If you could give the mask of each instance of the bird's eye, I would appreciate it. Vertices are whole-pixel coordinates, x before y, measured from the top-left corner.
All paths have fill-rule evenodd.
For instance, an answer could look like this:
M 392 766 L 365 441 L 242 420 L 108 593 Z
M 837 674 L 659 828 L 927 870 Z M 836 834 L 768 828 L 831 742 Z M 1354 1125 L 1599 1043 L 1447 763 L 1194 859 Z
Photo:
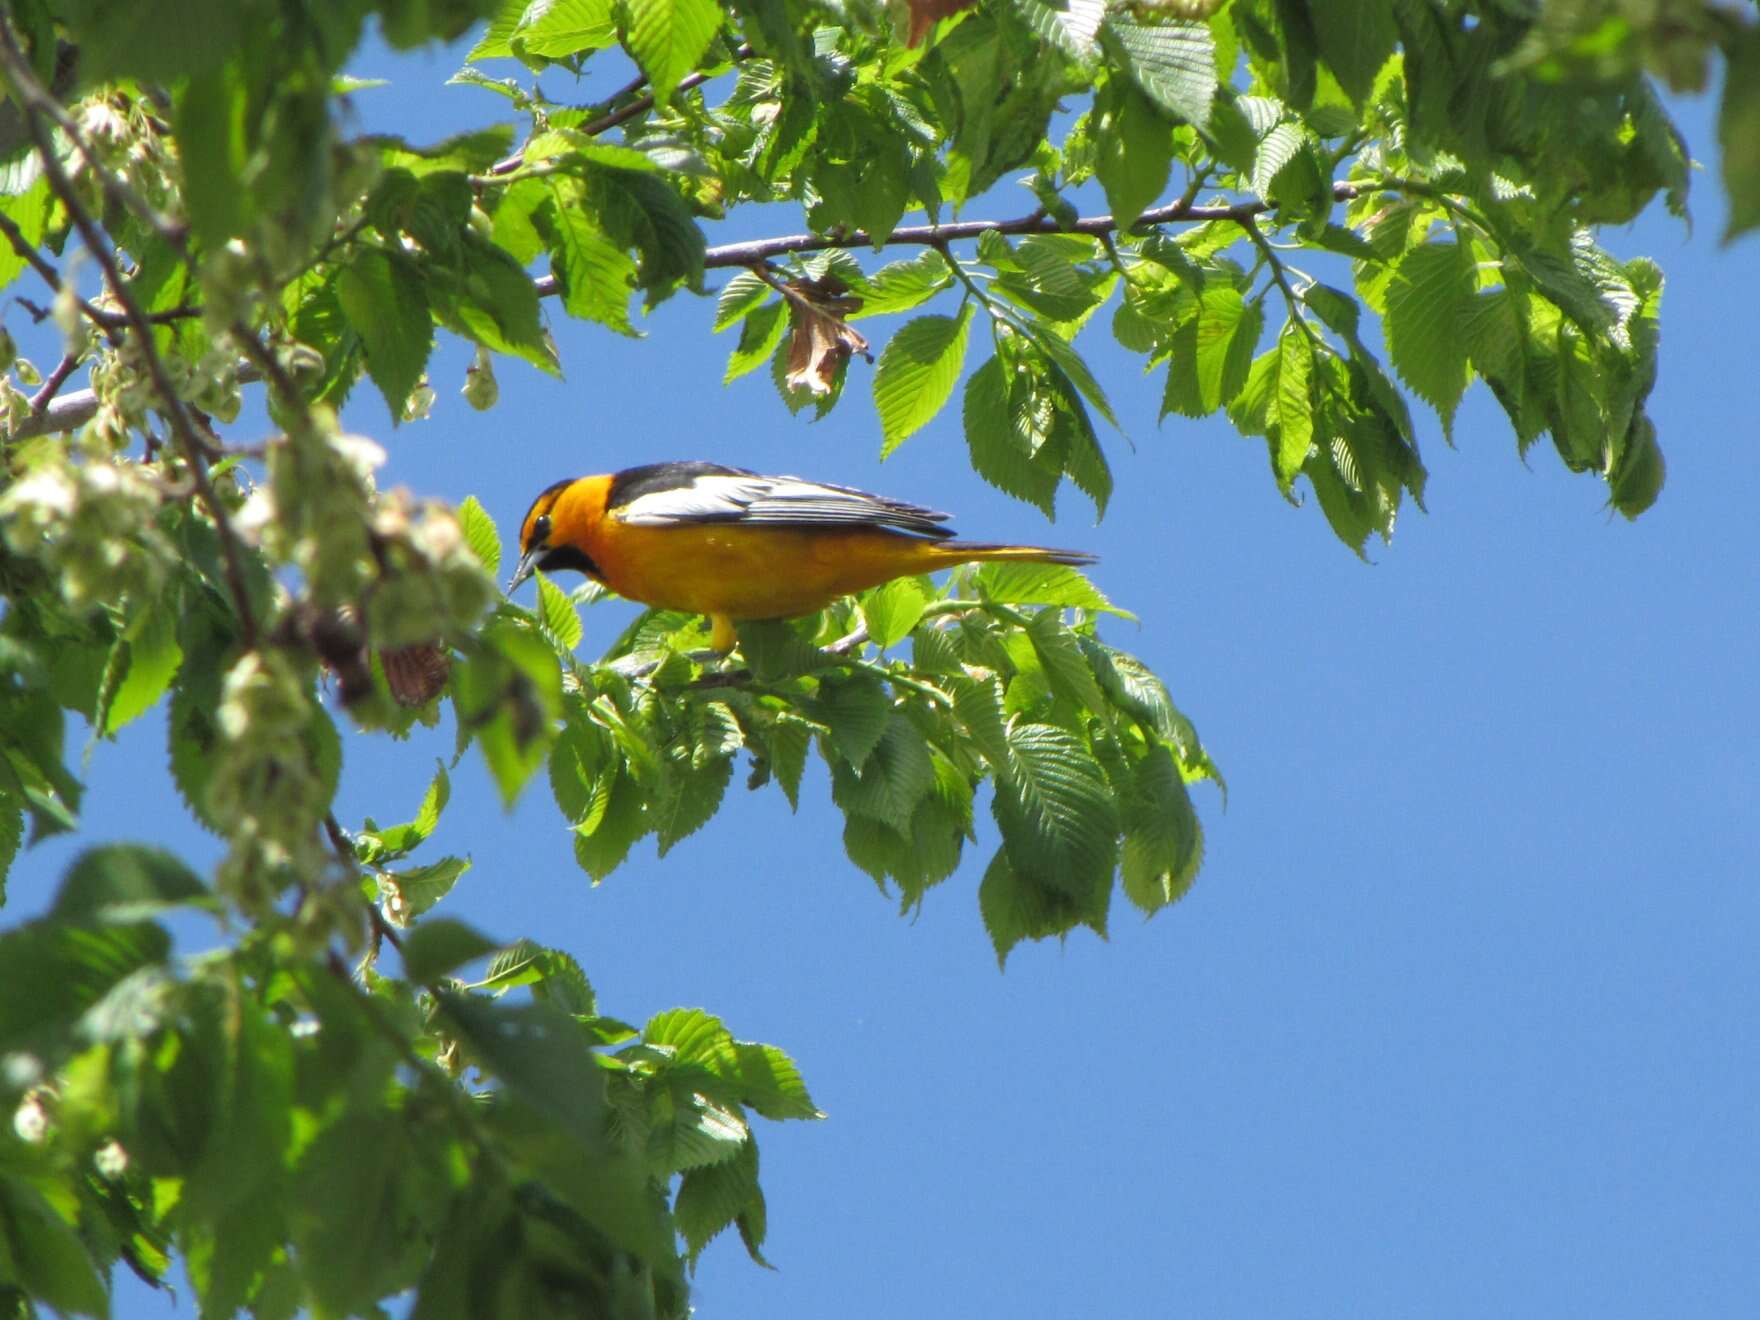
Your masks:
M 533 526 L 530 540 L 531 546 L 540 546 L 547 542 L 551 531 L 551 520 L 548 514 L 538 517 Z

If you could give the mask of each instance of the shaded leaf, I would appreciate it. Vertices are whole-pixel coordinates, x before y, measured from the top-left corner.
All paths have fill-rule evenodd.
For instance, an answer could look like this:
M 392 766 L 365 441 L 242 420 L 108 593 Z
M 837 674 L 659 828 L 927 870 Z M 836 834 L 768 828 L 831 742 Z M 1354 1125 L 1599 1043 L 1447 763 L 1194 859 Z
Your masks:
M 1201 129 L 1209 120 L 1212 100 L 1218 85 L 1214 39 L 1207 23 L 1191 21 L 1148 23 L 1133 21 L 1114 11 L 1107 20 L 1105 31 L 1117 40 L 1126 69 L 1142 90 L 1163 109 Z

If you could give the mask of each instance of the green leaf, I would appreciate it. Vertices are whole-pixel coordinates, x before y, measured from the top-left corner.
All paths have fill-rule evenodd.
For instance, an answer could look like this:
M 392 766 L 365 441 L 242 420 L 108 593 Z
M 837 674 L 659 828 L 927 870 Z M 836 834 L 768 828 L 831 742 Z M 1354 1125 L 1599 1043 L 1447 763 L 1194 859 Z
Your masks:
M 395 872 L 380 872 L 375 876 L 379 898 L 385 903 L 388 917 L 398 925 L 406 925 L 423 915 L 448 894 L 459 878 L 470 869 L 472 862 L 467 858 L 447 857 L 426 865 Z
M 890 826 L 902 835 L 907 834 L 916 805 L 928 794 L 935 780 L 927 742 L 914 723 L 894 712 L 859 772 L 841 763 L 833 763 L 833 801 L 848 814 L 865 816 Z
M 1728 41 L 1724 91 L 1718 119 L 1718 135 L 1722 158 L 1722 177 L 1729 200 L 1729 215 L 1723 241 L 1727 242 L 1760 224 L 1760 29 L 1749 23 Z
M 936 250 L 928 249 L 914 258 L 893 262 L 883 267 L 867 280 L 861 294 L 862 306 L 851 318 L 911 310 L 951 284 L 953 278 L 945 259 Z
M 748 1139 L 730 1158 L 718 1163 L 685 1171 L 673 1204 L 673 1215 L 685 1243 L 688 1260 L 695 1261 L 706 1246 L 728 1226 L 737 1222 L 755 1225 L 755 1230 L 741 1232 L 754 1259 L 766 1264 L 757 1250 L 764 1237 L 765 1205 L 759 1184 L 756 1143 Z
M 549 246 L 536 224 L 536 217 L 552 196 L 551 181 L 539 178 L 523 178 L 502 189 L 492 213 L 491 237 L 493 242 L 507 251 L 521 264 L 528 264 Z
M 73 1224 L 59 1214 L 47 1199 L 27 1181 L 0 1171 L 0 1262 L 9 1257 L 16 1272 L 10 1279 L 24 1290 L 18 1315 L 31 1314 L 26 1297 L 33 1298 L 63 1313 L 102 1317 L 110 1316 L 109 1296 L 92 1259 Z
M 583 634 L 582 624 L 578 613 L 569 596 L 548 579 L 548 575 L 537 573 L 539 616 L 543 627 L 563 650 L 571 652 L 580 644 Z
M 532 631 L 506 624 L 492 624 L 480 637 L 485 646 L 453 670 L 452 691 L 462 728 L 475 736 L 505 804 L 510 806 L 530 776 L 544 760 L 561 710 L 561 676 L 557 658 L 550 645 Z
M 487 572 L 493 575 L 498 574 L 502 553 L 498 531 L 493 520 L 473 494 L 465 498 L 455 509 L 467 544 Z
M 789 326 L 789 320 L 783 300 L 777 300 L 748 313 L 744 320 L 738 345 L 730 356 L 724 376 L 725 385 L 765 363 L 776 350 Z
M 176 618 L 165 608 L 150 605 L 132 623 L 117 647 L 125 649 L 126 660 L 123 675 L 110 697 L 103 721 L 104 734 L 111 735 L 153 707 L 167 691 L 184 655 L 176 637 Z
M 977 750 L 994 769 L 1000 770 L 1008 765 L 1009 751 L 1003 694 L 999 680 L 993 677 L 973 677 L 962 673 L 947 677 L 946 683 L 953 696 L 955 714 Z
M 1142 23 L 1127 19 L 1115 11 L 1109 16 L 1104 30 L 1116 40 L 1125 68 L 1141 89 L 1164 110 L 1201 129 L 1209 123 L 1212 101 L 1218 85 L 1214 40 L 1207 22 Z
M 1106 705 L 1092 669 L 1073 632 L 1061 622 L 1056 611 L 1046 609 L 1033 618 L 1026 631 L 1035 653 L 1054 691 L 1060 696 L 1073 702 L 1085 713 L 1101 713 Z
M 422 146 L 412 145 L 399 138 L 385 137 L 370 139 L 380 144 L 382 161 L 387 170 L 402 169 L 419 178 L 434 174 L 479 174 L 488 171 L 494 163 L 507 155 L 512 147 L 512 125 L 500 124 L 455 134 L 435 144 Z
M 1112 793 L 1103 773 L 1084 743 L 1064 729 L 1042 723 L 1018 723 L 1008 731 L 1009 762 L 998 768 L 993 808 L 1012 867 L 1022 874 L 1072 897 L 1080 897 L 1098 883 L 1109 882 L 1116 861 L 1118 824 Z
M 186 865 L 166 851 L 142 845 L 106 845 L 83 852 L 66 873 L 49 915 L 51 919 L 71 924 L 125 924 L 149 920 L 171 909 L 196 904 L 204 905 L 214 896 Z
M 860 770 L 888 727 L 892 704 L 883 687 L 873 679 L 864 675 L 839 681 L 826 680 L 812 705 L 811 714 L 828 728 L 831 744 L 850 766 Z
M 624 860 L 635 843 L 653 828 L 645 813 L 643 789 L 627 774 L 610 774 L 601 778 L 595 788 L 592 816 L 575 829 L 574 850 L 576 861 L 596 883 L 602 880 Z
M 972 466 L 979 475 L 1002 491 L 1036 506 L 1049 516 L 1053 516 L 1055 494 L 1061 478 L 1061 458 L 1045 451 L 1045 436 L 1033 434 L 1034 407 L 1025 394 L 1017 400 L 1002 358 L 993 356 L 968 377 L 963 404 L 963 424 Z
M 574 179 L 552 179 L 552 202 L 542 211 L 554 268 L 561 290 L 564 309 L 575 317 L 598 322 L 625 335 L 636 335 L 628 317 L 628 301 L 637 279 L 637 265 L 621 245 L 595 225 Z
M 863 595 L 860 599 L 860 609 L 871 640 L 881 651 L 887 649 L 911 633 L 934 594 L 925 579 L 913 576 L 895 579 Z
M 883 430 L 882 457 L 890 453 L 906 438 L 934 417 L 950 396 L 962 369 L 972 308 L 968 302 L 954 318 L 936 315 L 919 317 L 907 323 L 890 340 L 880 356 L 873 378 L 873 393 Z
M 1125 894 L 1143 911 L 1150 914 L 1184 896 L 1194 881 L 1202 856 L 1202 832 L 1186 786 L 1166 747 L 1154 747 L 1133 766 L 1134 785 L 1124 804 L 1124 841 L 1120 869 Z
M 19 804 L 8 795 L 0 794 L 0 907 L 4 907 L 6 896 L 6 877 L 16 856 L 23 837 L 23 812 Z
M 406 976 L 413 982 L 430 985 L 462 966 L 496 951 L 503 946 L 463 922 L 447 918 L 430 918 L 419 925 L 404 939 L 402 955 Z
M 747 315 L 771 296 L 772 287 L 752 271 L 740 271 L 719 292 L 713 331 L 719 332 L 745 319 Z
M 727 756 L 717 756 L 702 767 L 673 768 L 662 778 L 650 804 L 650 819 L 656 830 L 659 853 L 662 857 L 674 845 L 699 829 L 714 815 L 722 800 L 732 772 L 732 758 Z
M 1165 687 L 1152 671 L 1136 657 L 1084 638 L 1083 645 L 1101 685 L 1115 706 L 1130 715 L 1171 746 L 1187 771 L 1209 765 L 1194 727 L 1174 704 Z
M 405 418 L 409 397 L 424 374 L 434 339 L 424 284 L 405 258 L 374 248 L 361 248 L 337 278 L 337 294 L 345 316 L 365 346 L 367 372 L 384 396 L 395 426 Z
M 635 248 L 640 258 L 637 282 L 648 293 L 650 306 L 670 294 L 680 282 L 696 287 L 701 283 L 705 245 L 703 234 L 685 201 L 666 179 L 628 169 L 592 167 L 586 175 L 588 202 L 598 210 L 599 223 L 618 243 Z
M 605 1151 L 608 1141 L 605 1117 L 605 1074 L 593 1062 L 571 1017 L 548 1003 L 515 1004 L 441 990 L 436 995 L 439 1017 L 461 1037 L 484 1068 L 500 1079 L 510 1091 L 589 1152 Z
M 596 1008 L 593 991 L 577 961 L 568 953 L 543 947 L 523 939 L 501 951 L 490 963 L 482 980 L 467 987 L 476 990 L 488 990 L 499 996 L 519 987 L 534 986 L 547 998 L 554 998 L 568 1013 L 592 1014 Z
M 1126 619 L 1134 619 L 1134 615 L 1117 607 L 1079 570 L 1063 565 L 1016 562 L 994 562 L 981 565 L 975 576 L 976 587 L 985 599 L 1006 604 L 1031 604 L 1086 609 L 1110 613 Z
M 491 58 L 512 56 L 510 39 L 521 24 L 529 7 L 529 0 L 501 0 L 483 35 L 466 55 L 467 61 L 474 62 Z
M 1360 106 L 1368 100 L 1378 73 L 1392 53 L 1398 35 L 1387 0 L 1329 0 L 1308 8 L 1319 53 L 1352 101 Z
M 1099 121 L 1095 170 L 1105 192 L 1111 213 L 1120 228 L 1128 228 L 1162 192 L 1168 180 L 1173 152 L 1172 126 L 1140 91 L 1127 85 L 1122 87 L 1115 107 Z
M 733 1062 L 731 1071 L 723 1064 L 715 1069 L 724 1079 L 736 1083 L 740 1099 L 763 1117 L 774 1120 L 799 1119 L 817 1119 L 825 1117 L 813 1101 L 795 1062 L 787 1053 L 775 1046 L 737 1040 L 733 1045 Z
M 243 182 L 251 147 L 248 137 L 250 89 L 244 84 L 236 63 L 190 73 L 175 99 L 173 117 L 183 178 L 183 194 L 189 208 L 192 228 L 204 244 L 215 249 L 245 230 L 256 208 L 253 190 Z
M 170 953 L 170 939 L 160 926 L 145 923 L 102 927 L 79 927 L 53 922 L 34 922 L 0 934 L 0 962 L 8 971 L 0 986 L 0 1056 L 13 1052 L 36 1054 L 45 1068 L 53 1068 L 75 1043 L 71 1033 L 76 1022 L 109 991 L 137 971 L 160 964 Z
M 434 831 L 450 797 L 450 782 L 444 762 L 437 762 L 437 768 L 414 819 L 406 824 L 364 831 L 356 840 L 356 852 L 362 862 L 375 863 L 385 859 L 405 855 L 427 839 Z
M 630 52 L 648 76 L 658 105 L 667 106 L 679 81 L 694 69 L 722 24 L 724 14 L 714 0 L 628 0 L 626 41 Z
M 1105 0 L 1014 0 L 1015 8 L 1038 35 L 1076 60 L 1085 60 L 1094 53 L 1097 37 L 1106 13 Z
M 981 914 L 997 953 L 999 965 L 1005 967 L 1008 954 L 1023 939 L 1039 939 L 1062 934 L 1077 924 L 1088 924 L 1103 935 L 1110 888 L 1109 880 L 1076 899 L 1014 868 L 1005 846 L 996 852 L 980 884 L 979 901 Z
M 1319 235 L 1307 241 L 1323 249 L 1361 261 L 1378 262 L 1382 260 L 1381 254 L 1370 244 L 1353 230 L 1334 224 L 1326 224 Z
M 733 1038 L 720 1018 L 701 1009 L 673 1008 L 656 1014 L 643 1026 L 642 1035 L 648 1044 L 670 1047 L 682 1061 L 707 1063 L 732 1049 Z
M 1230 403 L 1242 390 L 1263 325 L 1262 304 L 1247 301 L 1230 285 L 1208 283 L 1199 296 L 1199 312 L 1179 325 L 1171 341 L 1167 381 L 1161 416 L 1174 412 L 1193 417 L 1207 416 Z
M 1454 411 L 1471 377 L 1466 340 L 1460 332 L 1460 320 L 1475 293 L 1476 281 L 1470 254 L 1453 242 L 1438 242 L 1414 247 L 1398 261 L 1386 291 L 1386 334 L 1393 367 L 1414 391 L 1438 410 L 1446 431 L 1451 429 Z
M 1113 427 L 1118 428 L 1117 418 L 1103 390 L 1083 359 L 1066 339 L 1055 331 L 1038 326 L 1028 326 L 1029 338 L 1042 350 L 1053 366 Z
M 779 714 L 769 732 L 768 747 L 768 763 L 789 802 L 791 810 L 799 810 L 799 788 L 804 772 L 806 757 L 812 740 L 813 726 L 806 721 L 787 714 Z
M 433 1139 L 434 1128 L 397 1112 L 348 1110 L 322 1130 L 303 1154 L 296 1172 L 295 1239 L 303 1259 L 323 1261 L 323 1269 L 303 1272 L 317 1314 L 370 1314 L 382 1294 L 405 1287 L 416 1260 L 425 1255 L 429 1244 L 412 1240 L 411 1226 L 434 1223 L 450 1192 L 445 1165 L 449 1151 Z
M 1261 140 L 1256 151 L 1250 175 L 1250 182 L 1254 192 L 1267 202 L 1272 199 L 1273 186 L 1278 176 L 1301 152 L 1306 140 L 1305 134 L 1299 125 L 1286 122 L 1276 126 Z
M 554 0 L 547 5 L 530 5 L 508 39 L 508 52 L 524 58 L 563 59 L 570 56 L 607 47 L 616 41 L 615 7 L 611 0 Z M 471 59 L 480 58 L 473 52 Z
M 1306 460 L 1314 439 L 1314 404 L 1313 391 L 1314 349 L 1306 334 L 1292 322 L 1280 336 L 1275 386 L 1269 400 L 1267 435 L 1274 443 L 1273 459 L 1280 486 L 1287 491 Z
M 461 235 L 457 252 L 450 265 L 441 266 L 431 261 L 424 268 L 431 276 L 428 286 L 435 312 L 452 330 L 491 350 L 518 357 L 553 375 L 558 371 L 555 352 L 543 328 L 536 289 L 524 269 L 508 251 L 466 229 Z

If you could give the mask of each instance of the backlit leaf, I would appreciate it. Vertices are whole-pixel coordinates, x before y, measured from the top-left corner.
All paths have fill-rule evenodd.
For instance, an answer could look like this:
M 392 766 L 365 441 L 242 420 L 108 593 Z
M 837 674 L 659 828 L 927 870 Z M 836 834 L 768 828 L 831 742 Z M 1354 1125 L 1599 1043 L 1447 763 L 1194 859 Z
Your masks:
M 961 372 L 972 311 L 969 303 L 955 316 L 924 316 L 907 323 L 888 342 L 879 359 L 873 378 L 874 399 L 882 427 L 882 456 L 889 453 L 908 436 L 929 421 L 948 400 Z

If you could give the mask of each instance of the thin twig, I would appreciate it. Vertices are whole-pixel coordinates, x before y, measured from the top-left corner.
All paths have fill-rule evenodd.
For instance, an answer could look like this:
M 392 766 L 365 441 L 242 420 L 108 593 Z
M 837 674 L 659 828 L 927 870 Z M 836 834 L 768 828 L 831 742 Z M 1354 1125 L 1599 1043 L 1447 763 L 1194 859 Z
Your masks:
M 627 105 L 611 109 L 577 130 L 588 136 L 599 135 L 651 109 L 656 102 L 652 94 L 645 94 Z M 517 171 L 525 163 L 522 151 L 498 161 L 489 168 L 488 174 L 497 178 Z M 648 81 L 647 76 L 639 75 L 600 104 L 610 107 L 623 98 L 641 91 Z M 696 87 L 716 76 L 720 72 L 696 71 L 680 79 L 675 90 L 682 92 Z M 754 56 L 755 52 L 750 45 L 742 43 L 733 53 L 732 62 L 737 63 Z
M 1249 217 L 1239 222 L 1269 267 L 1274 281 L 1283 294 L 1288 312 L 1289 320 L 1300 326 L 1309 341 L 1318 347 L 1325 347 L 1323 339 L 1300 312 L 1305 305 L 1289 281 L 1283 264 L 1268 240 L 1260 230 L 1256 218 Z
M 78 367 L 82 359 L 78 353 L 66 353 L 39 389 L 30 399 L 30 418 L 35 419 L 41 418 L 67 380 Z
M 257 374 L 268 380 L 289 407 L 297 408 L 303 406 L 304 401 L 294 382 L 271 351 L 241 322 L 234 322 L 232 330 Z
M 38 274 L 55 292 L 59 293 L 62 283 L 59 273 L 55 268 L 25 236 L 19 226 L 3 212 L 0 212 L 0 234 L 4 234 L 15 253 L 35 270 Z
M 57 296 L 63 291 L 63 281 L 58 271 L 25 237 L 21 229 L 8 217 L 0 212 L 0 233 L 4 235 L 13 249 L 43 280 Z M 77 305 L 84 316 L 106 331 L 114 343 L 123 320 L 117 314 L 102 312 L 87 299 L 76 298 Z M 48 310 L 36 307 L 21 297 L 16 300 L 40 322 L 48 315 Z
M 51 189 L 62 203 L 88 250 L 99 264 L 114 300 L 121 308 L 135 336 L 161 406 L 191 470 L 200 497 L 217 529 L 227 581 L 247 647 L 255 647 L 259 630 L 244 574 L 240 543 L 209 476 L 198 436 L 154 341 L 151 323 L 128 289 L 114 255 L 105 242 L 97 224 L 81 202 L 42 122 L 46 118 L 58 123 L 100 178 L 109 177 L 75 123 L 35 78 L 8 20 L 0 17 L 0 59 L 24 110 L 24 125 L 39 154 Z M 163 227 L 160 235 L 181 250 L 183 237 L 179 231 Z M 156 223 L 157 213 L 148 208 L 134 213 L 141 219 Z M 126 204 L 136 201 L 131 189 L 119 189 L 117 197 Z
M 590 136 L 595 136 L 632 119 L 652 108 L 656 101 L 650 92 L 638 98 L 628 105 L 612 111 L 588 123 L 580 130 Z M 675 88 L 675 92 L 683 92 L 696 87 L 716 76 L 718 72 L 696 71 L 680 79 Z M 743 44 L 734 51 L 733 61 L 737 62 L 751 57 L 754 53 L 752 47 Z

